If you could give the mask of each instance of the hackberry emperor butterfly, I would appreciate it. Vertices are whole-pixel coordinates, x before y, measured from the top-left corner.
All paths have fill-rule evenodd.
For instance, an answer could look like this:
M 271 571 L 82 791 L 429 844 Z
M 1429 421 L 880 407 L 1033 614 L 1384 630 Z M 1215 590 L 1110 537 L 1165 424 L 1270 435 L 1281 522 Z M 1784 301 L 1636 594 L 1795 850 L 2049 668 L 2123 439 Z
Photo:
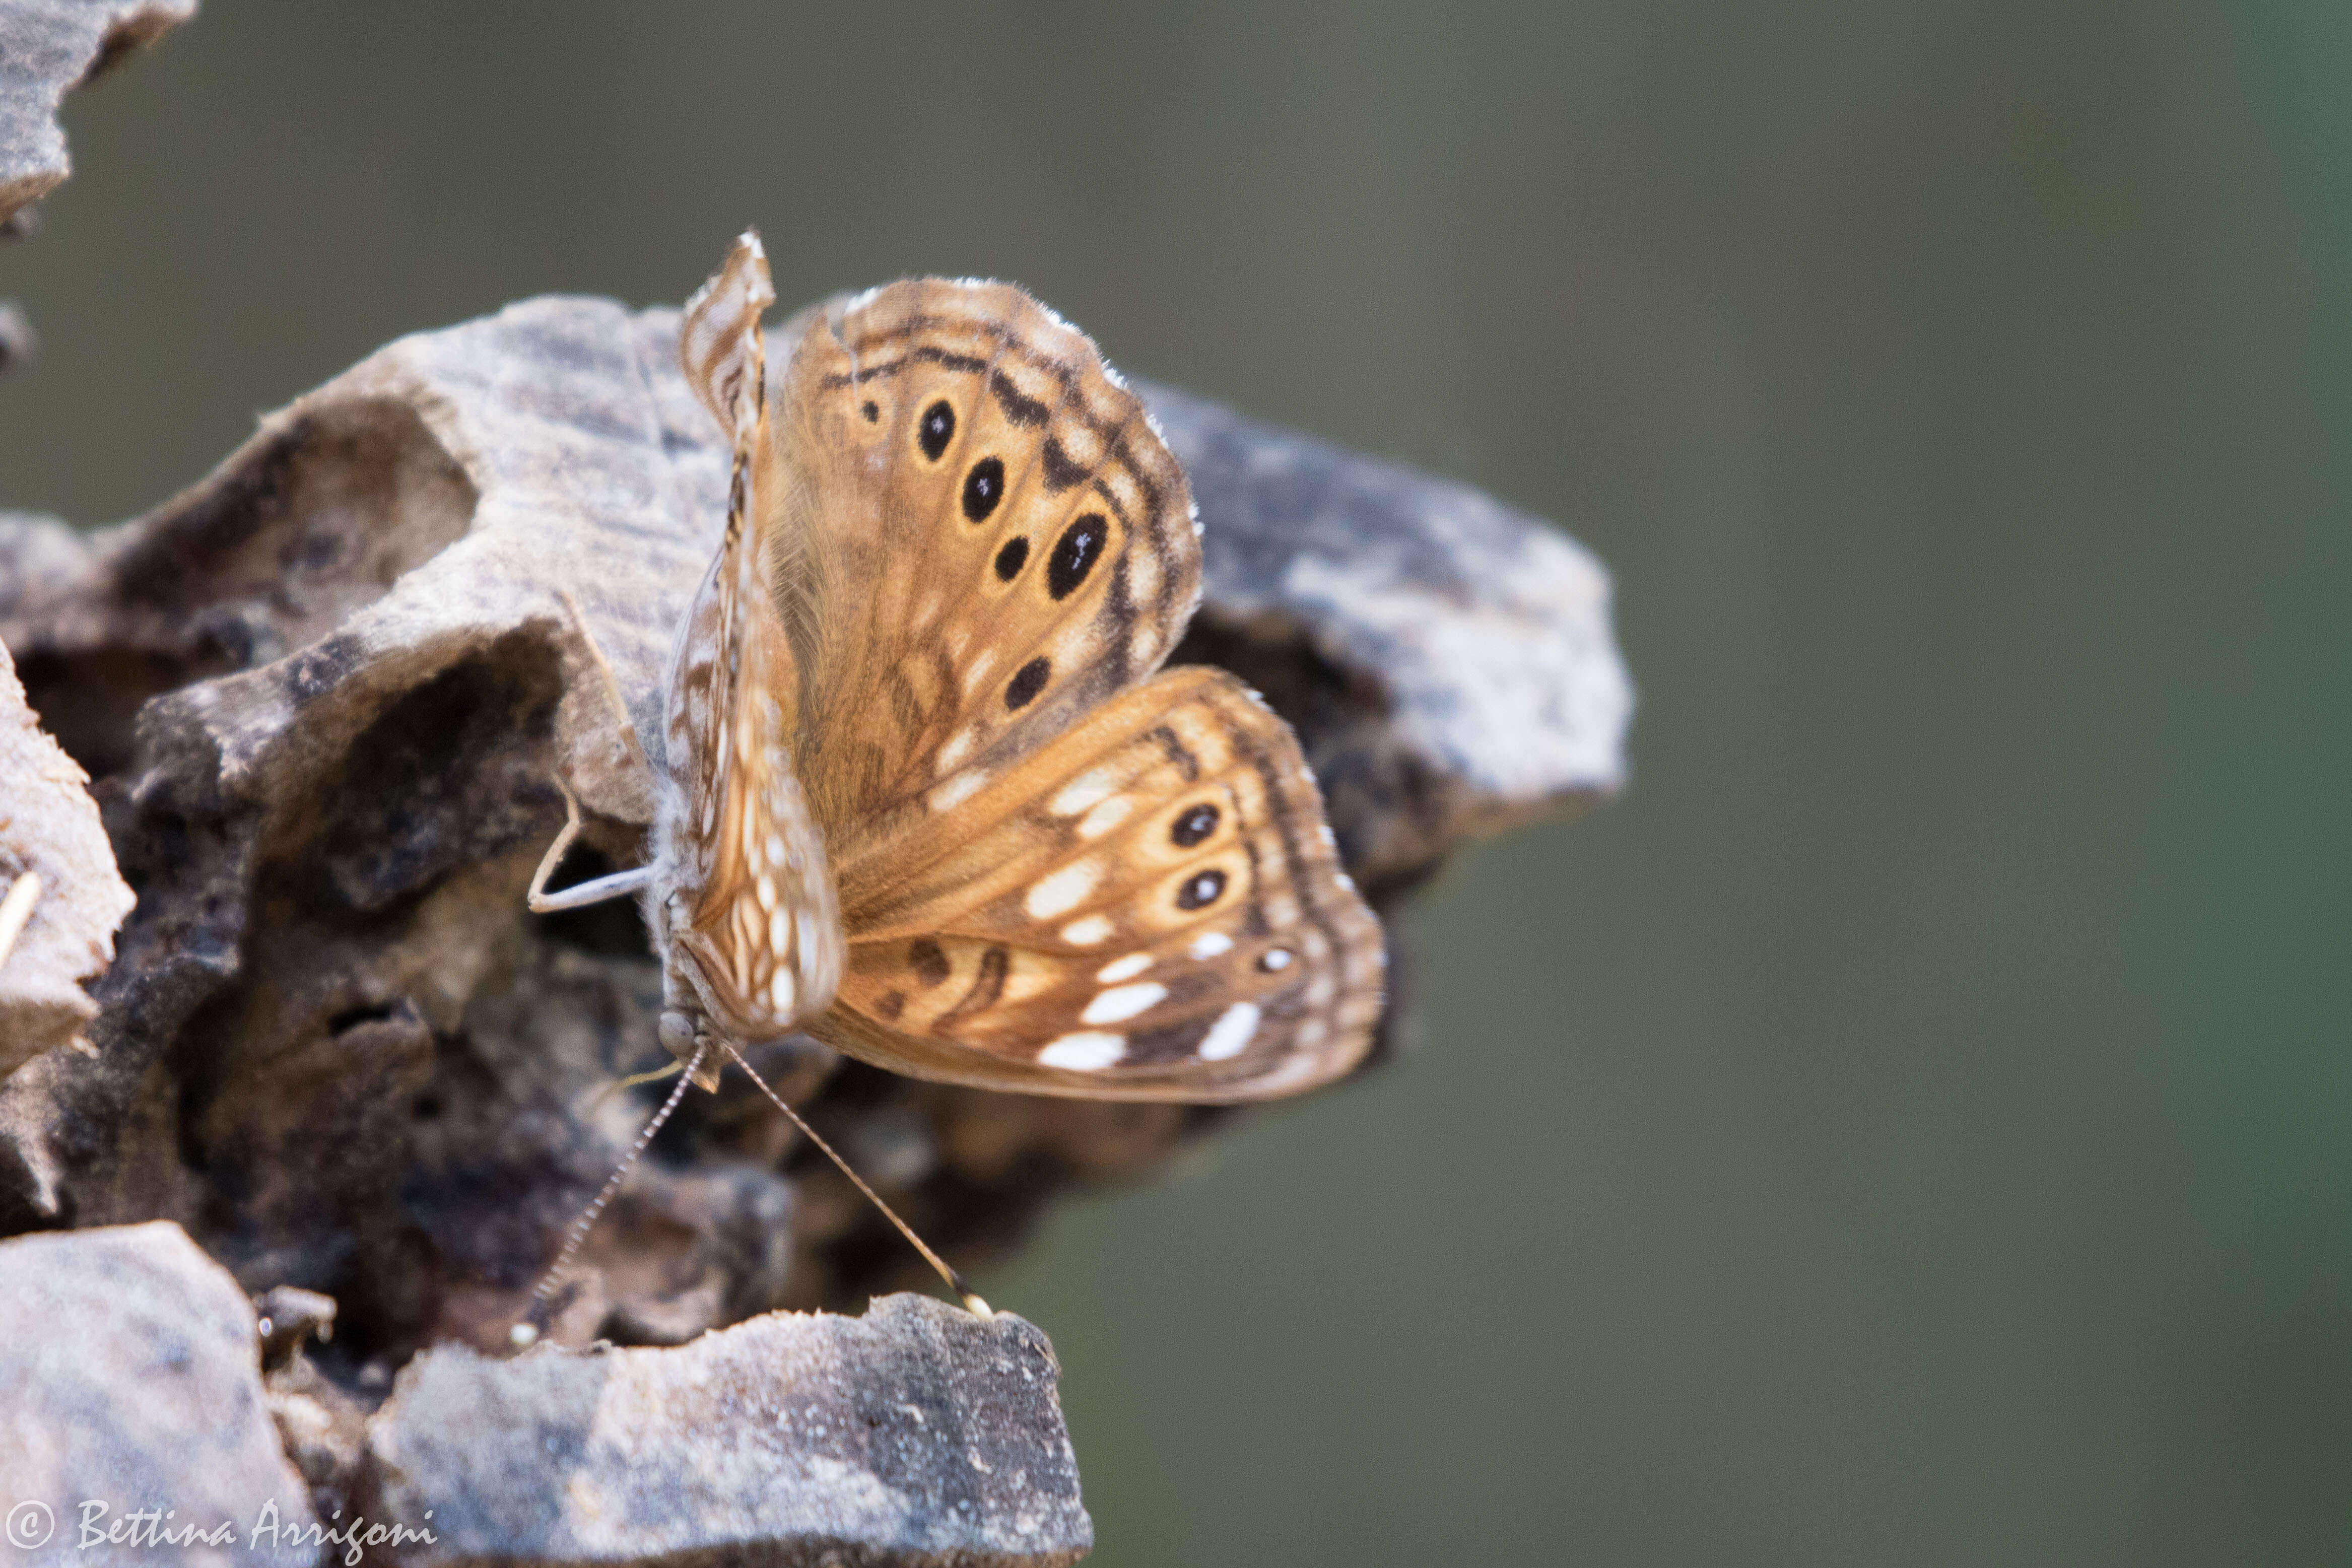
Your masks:
M 1381 929 L 1339 867 L 1315 785 L 1288 727 L 1232 675 L 1200 666 L 1160 671 L 1199 597 L 1199 534 L 1182 475 L 1143 409 L 1084 336 L 1014 287 L 917 279 L 803 314 L 778 400 L 767 399 L 760 313 L 774 298 L 757 237 L 747 235 L 687 309 L 680 352 L 690 382 L 735 443 L 728 531 L 678 639 L 667 712 L 666 786 L 651 867 L 570 892 L 609 895 L 641 885 L 670 981 L 663 1040 L 681 1060 L 714 1033 L 740 1041 L 803 1030 L 852 1056 L 913 1076 L 1013 1091 L 1109 1099 L 1240 1101 L 1296 1092 L 1340 1076 L 1365 1053 L 1381 1001 Z
M 1143 407 L 1082 334 L 1014 287 L 967 281 L 902 281 L 798 317 L 780 397 L 768 398 L 760 314 L 774 298 L 757 236 L 747 234 L 685 311 L 680 353 L 688 380 L 734 444 L 725 539 L 685 620 L 673 659 L 652 864 L 547 896 L 539 891 L 577 828 L 576 814 L 541 867 L 531 906 L 558 909 L 640 890 L 666 976 L 662 1040 L 705 1088 L 738 1042 L 803 1030 L 852 1056 L 908 1075 L 1001 1090 L 1105 1099 L 1232 1102 L 1297 1092 L 1339 1077 L 1364 1056 L 1381 1005 L 1381 930 L 1339 866 L 1316 786 L 1288 727 L 1233 675 L 1202 666 L 1160 670 L 1199 599 L 1199 533 L 1182 474 Z

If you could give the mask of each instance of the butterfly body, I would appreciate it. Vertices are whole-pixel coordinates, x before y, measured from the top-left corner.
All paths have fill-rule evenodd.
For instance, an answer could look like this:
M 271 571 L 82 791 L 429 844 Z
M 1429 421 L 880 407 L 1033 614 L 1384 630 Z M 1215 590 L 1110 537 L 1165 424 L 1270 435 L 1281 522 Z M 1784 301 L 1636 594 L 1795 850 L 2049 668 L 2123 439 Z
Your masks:
M 1108 1099 L 1232 1101 L 1294 1092 L 1344 1074 L 1367 1051 L 1381 1007 L 1381 932 L 1339 866 L 1314 781 L 1286 726 L 1231 674 L 1200 666 L 1161 670 L 1200 595 L 1199 532 L 1181 471 L 1144 410 L 1083 335 L 1017 288 L 1000 284 L 913 279 L 803 314 L 772 393 L 758 319 L 772 296 L 756 239 L 747 235 L 687 310 L 680 352 L 690 382 L 734 444 L 728 532 L 680 632 L 670 677 L 660 802 L 643 901 L 665 972 L 664 1044 L 686 1061 L 715 1033 L 738 1042 L 797 1031 L 901 1073 L 997 1089 Z

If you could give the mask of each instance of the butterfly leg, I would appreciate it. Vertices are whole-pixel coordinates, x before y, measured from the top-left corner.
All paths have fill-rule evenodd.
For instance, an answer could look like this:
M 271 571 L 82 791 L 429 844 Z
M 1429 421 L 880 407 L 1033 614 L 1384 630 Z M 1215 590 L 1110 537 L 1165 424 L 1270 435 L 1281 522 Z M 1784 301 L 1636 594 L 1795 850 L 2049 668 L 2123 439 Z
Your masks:
M 556 782 L 567 806 L 567 821 L 538 866 L 527 894 L 527 905 L 533 913 L 550 913 L 578 908 L 640 892 L 651 879 L 651 867 L 639 867 L 597 878 L 552 894 L 545 893 L 545 885 L 576 838 L 583 825 L 576 798 L 560 778 Z

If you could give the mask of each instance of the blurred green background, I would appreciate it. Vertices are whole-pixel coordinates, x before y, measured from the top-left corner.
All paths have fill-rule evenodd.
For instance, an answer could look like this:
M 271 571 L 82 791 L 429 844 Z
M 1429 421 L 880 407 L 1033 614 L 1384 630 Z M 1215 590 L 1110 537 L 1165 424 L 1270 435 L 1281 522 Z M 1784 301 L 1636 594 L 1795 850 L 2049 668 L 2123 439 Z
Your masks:
M 2163 3 L 1767 5 L 1650 0 L 1487 9 L 631 4 L 208 5 L 199 20 L 68 106 L 76 175 L 0 270 L 47 340 L 42 358 L 0 382 L 0 503 L 98 523 L 140 512 L 205 471 L 272 408 L 394 337 L 555 289 L 678 301 L 747 222 L 763 227 L 787 302 L 916 270 L 1014 277 L 1089 329 L 1119 362 L 1276 420 L 1465 478 L 1569 527 L 1610 562 L 1642 706 L 1622 800 L 1473 852 L 1423 902 L 1424 1047 L 1362 1083 L 1255 1118 L 1166 1185 L 1070 1207 L 984 1288 L 1050 1330 L 1105 1563 L 2338 1563 L 2352 1556 L 2352 1012 L 2347 995 L 2347 478 L 2352 478 L 2352 6 Z

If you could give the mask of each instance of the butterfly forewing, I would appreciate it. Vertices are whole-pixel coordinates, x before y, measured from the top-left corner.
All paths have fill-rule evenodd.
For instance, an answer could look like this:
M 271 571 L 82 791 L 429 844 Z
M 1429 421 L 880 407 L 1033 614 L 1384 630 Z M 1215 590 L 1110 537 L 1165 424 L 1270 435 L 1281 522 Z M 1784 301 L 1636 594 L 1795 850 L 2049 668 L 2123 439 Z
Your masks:
M 1131 689 L 937 819 L 838 866 L 851 956 L 835 1008 L 812 1030 L 829 1043 L 898 1071 L 994 1087 L 1095 1098 L 1243 1100 L 1297 1092 L 1345 1073 L 1368 1050 L 1381 1002 L 1382 949 L 1379 925 L 1338 865 L 1315 787 L 1287 727 L 1230 674 L 1186 667 Z
M 782 1035 L 830 1001 L 839 973 L 843 945 L 824 845 L 791 764 L 800 686 L 797 664 L 772 595 L 774 541 L 757 488 L 768 431 L 760 313 L 774 298 L 757 240 L 748 235 L 685 311 L 680 356 L 690 384 L 730 435 L 733 450 L 729 509 L 724 542 L 690 610 L 673 667 L 666 748 L 675 802 L 669 833 L 675 886 L 658 891 L 681 904 L 669 938 L 694 960 L 696 988 L 709 1014 L 738 1040 Z
M 1142 410 L 1084 336 L 1013 287 L 927 280 L 891 285 L 812 320 L 791 361 L 771 492 L 791 517 L 782 532 L 803 547 L 821 607 L 814 618 L 813 704 L 801 724 L 803 779 L 837 851 L 890 835 L 909 819 L 946 809 L 1161 664 L 1198 600 L 1199 549 L 1182 475 Z

